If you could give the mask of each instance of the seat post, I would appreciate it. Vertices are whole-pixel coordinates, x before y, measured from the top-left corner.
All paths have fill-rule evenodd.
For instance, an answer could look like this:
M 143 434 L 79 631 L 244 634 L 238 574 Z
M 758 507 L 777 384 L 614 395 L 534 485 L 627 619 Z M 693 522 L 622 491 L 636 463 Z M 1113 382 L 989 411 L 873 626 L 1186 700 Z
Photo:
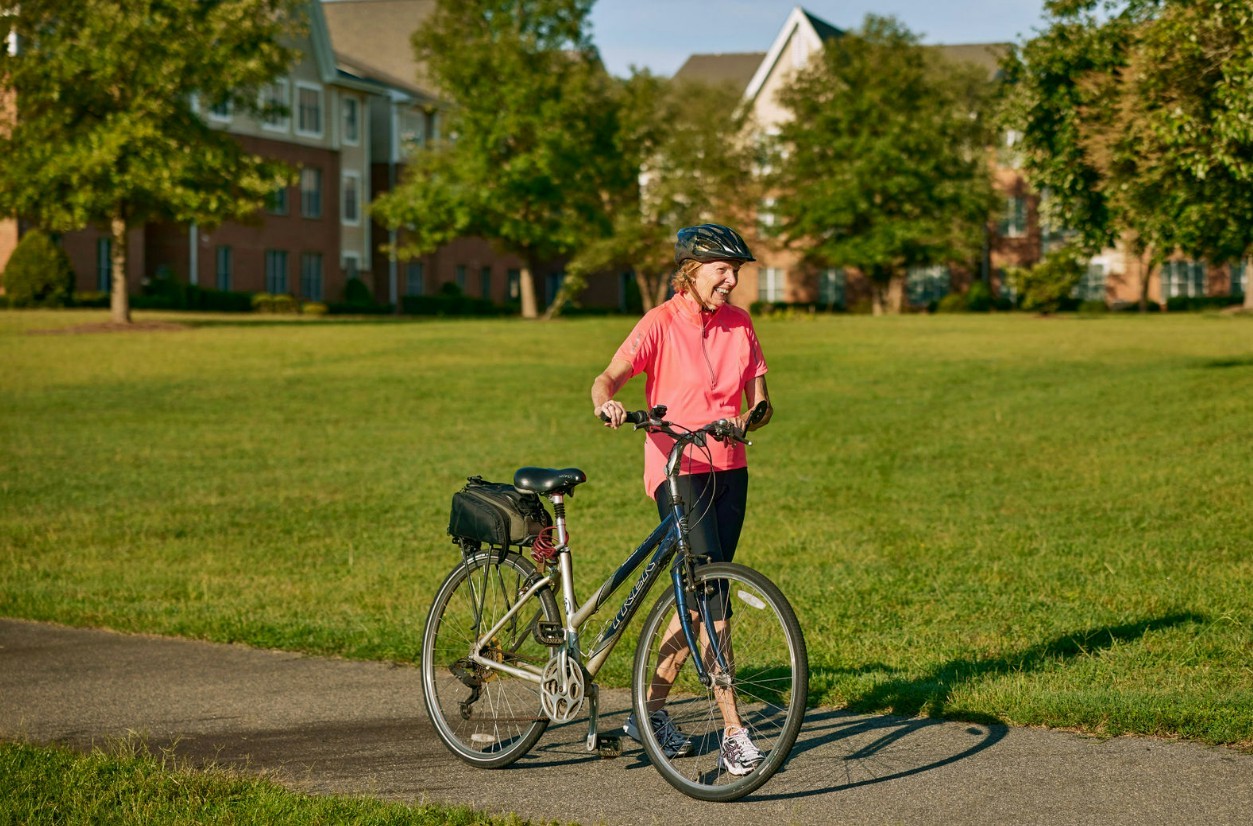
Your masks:
M 557 541 L 558 564 L 562 582 L 563 613 L 565 617 L 568 631 L 574 630 L 570 625 L 577 606 L 573 588 L 572 560 L 568 540 L 564 502 L 565 494 L 561 492 L 554 492 L 548 495 L 554 507 L 554 524 Z

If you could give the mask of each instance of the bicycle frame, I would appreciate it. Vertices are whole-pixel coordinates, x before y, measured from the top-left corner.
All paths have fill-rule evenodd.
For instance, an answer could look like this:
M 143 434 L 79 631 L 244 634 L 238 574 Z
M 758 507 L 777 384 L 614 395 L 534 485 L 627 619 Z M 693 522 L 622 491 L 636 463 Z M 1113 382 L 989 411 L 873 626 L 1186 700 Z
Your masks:
M 605 581 L 585 603 L 579 605 L 573 591 L 573 563 L 565 529 L 564 496 L 555 493 L 551 498 L 557 513 L 556 521 L 558 565 L 561 581 L 565 655 L 583 659 L 577 633 L 638 568 L 643 567 L 617 613 L 593 644 L 584 664 L 588 676 L 594 678 L 610 655 L 642 603 L 642 597 L 652 589 L 666 564 L 670 562 L 672 586 L 675 590 L 678 616 L 689 650 L 698 652 L 697 636 L 692 624 L 683 585 L 683 566 L 689 555 L 678 551 L 687 548 L 684 503 L 672 488 L 672 511 Z M 483 656 L 481 651 L 498 632 L 512 621 L 529 599 L 544 588 L 552 585 L 554 578 L 550 573 L 531 584 L 492 628 L 480 635 L 474 643 L 469 658 L 483 667 L 502 671 L 539 684 L 543 672 L 533 668 L 520 668 Z M 724 670 L 728 666 L 714 634 L 708 636 L 715 662 Z M 710 680 L 702 656 L 692 658 L 701 684 L 708 685 Z M 702 620 L 707 628 L 712 626 L 706 602 L 701 601 Z

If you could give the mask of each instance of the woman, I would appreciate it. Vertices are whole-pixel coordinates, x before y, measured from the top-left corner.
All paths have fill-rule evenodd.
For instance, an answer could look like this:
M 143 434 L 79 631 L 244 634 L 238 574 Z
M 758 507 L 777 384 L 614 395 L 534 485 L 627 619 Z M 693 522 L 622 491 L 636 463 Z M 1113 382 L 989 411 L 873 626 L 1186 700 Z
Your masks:
M 625 422 L 626 409 L 614 397 L 630 378 L 642 372 L 646 375 L 645 395 L 647 406 L 667 405 L 666 419 L 692 429 L 723 418 L 745 429 L 746 413 L 762 400 L 769 402 L 765 376 L 768 369 L 748 313 L 729 303 L 742 265 L 755 260 L 743 238 L 730 228 L 714 223 L 680 229 L 675 246 L 674 297 L 644 315 L 594 382 L 591 392 L 595 415 L 604 418 L 606 426 L 616 429 Z M 680 494 L 691 514 L 708 514 L 689 526 L 692 551 L 716 561 L 732 561 L 741 531 L 746 507 L 748 477 L 743 443 L 709 441 L 709 455 L 685 456 L 681 465 Z M 687 652 L 676 617 L 660 650 L 659 665 L 647 698 L 651 726 L 668 757 L 690 753 L 691 741 L 673 724 L 663 706 Z M 719 765 L 736 776 L 750 773 L 762 757 L 742 724 L 730 691 L 714 690 L 725 723 Z M 663 434 L 649 433 L 645 449 L 645 490 L 655 500 L 662 519 L 670 512 L 671 500 L 665 481 L 665 464 L 672 441 Z M 639 740 L 634 713 L 623 728 L 628 735 Z M 769 406 L 763 419 L 747 427 L 754 430 L 768 423 L 773 411 Z

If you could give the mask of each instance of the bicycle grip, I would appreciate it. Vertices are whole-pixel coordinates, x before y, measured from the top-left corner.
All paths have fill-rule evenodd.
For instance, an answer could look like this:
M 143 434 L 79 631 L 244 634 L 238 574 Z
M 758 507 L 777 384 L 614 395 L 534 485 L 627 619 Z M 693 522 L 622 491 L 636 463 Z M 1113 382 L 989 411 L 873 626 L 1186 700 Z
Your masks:
M 628 411 L 625 415 L 625 421 L 630 424 L 637 425 L 648 423 L 649 416 L 647 411 Z M 603 411 L 598 415 L 603 422 L 610 422 L 609 418 Z

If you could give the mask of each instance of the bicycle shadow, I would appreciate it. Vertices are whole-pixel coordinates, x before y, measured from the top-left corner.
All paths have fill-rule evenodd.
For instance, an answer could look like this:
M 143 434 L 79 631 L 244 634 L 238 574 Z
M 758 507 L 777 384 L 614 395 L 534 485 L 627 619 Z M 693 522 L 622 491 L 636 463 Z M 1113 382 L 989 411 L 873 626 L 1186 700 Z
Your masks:
M 1068 633 L 1018 652 L 993 659 L 962 658 L 951 660 L 916 678 L 888 678 L 850 701 L 843 710 L 811 710 L 793 751 L 777 777 L 782 779 L 791 770 L 804 774 L 803 782 L 790 781 L 791 791 L 753 795 L 752 799 L 775 800 L 805 797 L 881 783 L 941 768 L 991 748 L 1008 734 L 1009 727 L 993 715 L 950 707 L 951 697 L 960 687 L 992 677 L 1034 670 L 1142 638 L 1147 633 L 1193 623 L 1204 624 L 1204 615 L 1179 611 L 1162 617 Z M 811 668 L 811 679 L 821 684 L 837 674 L 880 674 L 892 671 L 879 663 L 852 669 Z M 822 773 L 842 769 L 842 779 L 833 783 L 823 783 Z M 979 738 L 972 744 L 962 736 Z M 833 753 L 812 754 L 825 749 Z M 879 712 L 866 716 L 857 712 Z
M 1036 645 L 995 658 L 957 658 L 941 664 L 921 675 L 899 677 L 900 670 L 875 662 L 848 669 L 811 666 L 811 685 L 831 685 L 837 676 L 888 675 L 840 709 L 810 708 L 788 760 L 768 784 L 745 800 L 783 800 L 804 798 L 887 782 L 929 772 L 972 757 L 995 746 L 1009 734 L 1009 726 L 995 716 L 951 706 L 951 697 L 966 685 L 1007 674 L 1033 671 L 1143 638 L 1146 634 L 1192 623 L 1203 624 L 1207 619 L 1198 613 L 1178 612 L 1160 617 L 1066 633 Z M 586 732 L 586 720 L 553 725 L 537 749 L 514 766 L 555 768 L 597 762 L 600 758 L 583 750 L 579 740 Z M 601 732 L 618 734 L 630 700 L 626 694 L 603 706 Z M 629 771 L 652 767 L 641 748 L 623 737 L 622 767 Z

